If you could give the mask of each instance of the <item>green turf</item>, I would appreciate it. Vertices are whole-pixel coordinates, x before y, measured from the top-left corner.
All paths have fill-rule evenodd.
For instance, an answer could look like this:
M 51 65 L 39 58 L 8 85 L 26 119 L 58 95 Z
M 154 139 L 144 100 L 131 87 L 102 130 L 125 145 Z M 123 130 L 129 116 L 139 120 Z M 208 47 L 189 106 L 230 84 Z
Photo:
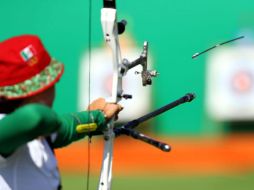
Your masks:
M 156 176 L 137 176 L 133 177 L 127 176 L 115 176 L 112 183 L 112 190 L 166 190 L 170 189 L 175 190 L 254 190 L 254 172 L 249 174 L 240 175 L 210 176 L 176 176 L 178 177 L 170 176 L 164 176 L 160 177 Z M 64 190 L 75 190 L 86 189 L 86 176 L 75 174 L 64 174 L 62 177 Z M 97 185 L 98 179 L 95 177 L 91 177 L 90 182 L 90 190 L 97 190 Z

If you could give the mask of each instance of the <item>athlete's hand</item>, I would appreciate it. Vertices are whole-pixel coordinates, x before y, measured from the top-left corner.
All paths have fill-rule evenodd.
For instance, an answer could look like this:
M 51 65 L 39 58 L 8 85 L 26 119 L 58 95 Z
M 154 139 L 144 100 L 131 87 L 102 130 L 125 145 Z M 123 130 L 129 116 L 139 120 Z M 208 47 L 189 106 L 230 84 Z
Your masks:
M 106 120 L 110 120 L 111 119 L 115 116 L 116 119 L 118 114 L 123 108 L 121 105 L 112 103 L 107 103 L 104 98 L 99 98 L 95 100 L 88 106 L 87 110 L 101 110 L 103 112 L 106 119 Z

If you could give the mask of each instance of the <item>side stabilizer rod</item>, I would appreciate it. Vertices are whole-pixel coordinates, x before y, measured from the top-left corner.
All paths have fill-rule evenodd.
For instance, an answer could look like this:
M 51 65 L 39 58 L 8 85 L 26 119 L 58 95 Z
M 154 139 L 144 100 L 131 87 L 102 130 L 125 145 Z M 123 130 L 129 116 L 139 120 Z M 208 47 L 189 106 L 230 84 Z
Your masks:
M 139 132 L 135 131 L 135 130 L 122 127 L 120 129 L 119 127 L 118 134 L 122 134 L 133 137 L 135 139 L 140 140 L 144 142 L 154 146 L 154 147 L 158 148 L 163 151 L 165 152 L 169 152 L 171 149 L 171 147 L 167 144 L 154 139 Z

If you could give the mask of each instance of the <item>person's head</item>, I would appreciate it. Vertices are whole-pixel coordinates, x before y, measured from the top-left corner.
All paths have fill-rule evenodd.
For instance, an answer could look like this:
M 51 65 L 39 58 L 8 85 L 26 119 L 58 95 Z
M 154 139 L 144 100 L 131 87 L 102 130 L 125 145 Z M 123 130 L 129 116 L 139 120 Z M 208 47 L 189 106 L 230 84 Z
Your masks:
M 40 103 L 52 106 L 54 98 L 54 85 L 59 80 L 63 73 L 64 69 L 63 65 L 54 59 L 52 59 L 44 47 L 40 39 L 34 35 L 24 35 L 20 36 L 14 37 L 0 43 L 0 112 L 9 113 L 19 106 L 30 103 Z

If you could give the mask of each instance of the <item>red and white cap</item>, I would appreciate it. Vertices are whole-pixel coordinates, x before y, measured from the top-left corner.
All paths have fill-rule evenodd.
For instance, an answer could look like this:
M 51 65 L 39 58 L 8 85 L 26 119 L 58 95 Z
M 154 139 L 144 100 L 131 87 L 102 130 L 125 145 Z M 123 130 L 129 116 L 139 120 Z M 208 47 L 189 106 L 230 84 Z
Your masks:
M 63 64 L 51 58 L 38 36 L 33 35 L 24 35 L 11 38 L 0 43 L 0 97 L 3 97 L 7 99 L 16 99 L 25 98 L 39 93 L 54 85 L 58 81 L 62 75 L 64 70 Z

